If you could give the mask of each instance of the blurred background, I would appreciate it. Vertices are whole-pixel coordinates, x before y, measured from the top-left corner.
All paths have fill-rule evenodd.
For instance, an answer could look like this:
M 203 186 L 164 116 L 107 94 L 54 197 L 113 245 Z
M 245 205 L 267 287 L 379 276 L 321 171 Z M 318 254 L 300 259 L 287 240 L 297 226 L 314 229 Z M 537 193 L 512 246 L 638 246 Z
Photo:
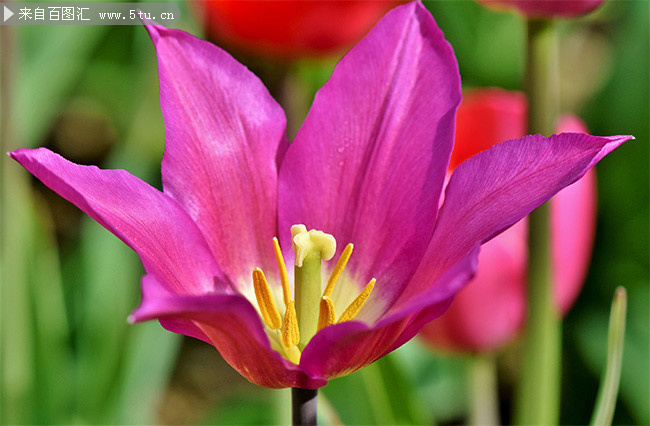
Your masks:
M 289 390 L 268 390 L 249 383 L 227 365 L 211 345 L 167 332 L 155 322 L 127 326 L 126 317 L 139 303 L 139 281 L 143 271 L 137 256 L 116 238 L 33 178 L 5 155 L 0 162 L 2 179 L 1 348 L 1 424 L 222 424 L 288 423 L 290 417 Z M 594 252 L 584 287 L 563 325 L 562 424 L 584 424 L 589 422 L 606 356 L 608 314 L 615 287 L 623 285 L 628 290 L 628 315 L 621 386 L 614 424 L 650 424 L 649 387 L 649 203 L 650 3 L 646 0 L 610 0 L 589 16 L 560 22 L 561 111 L 578 114 L 594 135 L 633 134 L 637 138 L 603 160 L 597 167 L 598 207 Z M 1 152 L 23 147 L 46 146 L 75 162 L 125 169 L 160 189 L 160 162 L 164 147 L 164 130 L 158 99 L 157 65 L 151 41 L 142 26 L 1 26 Z M 207 11 L 201 2 L 177 2 L 183 14 L 176 27 L 218 43 L 261 77 L 287 112 L 289 137 L 296 133 L 317 89 L 327 80 L 335 63 L 394 3 L 365 1 L 363 7 L 342 10 L 338 1 L 313 12 L 314 2 L 283 2 L 278 12 L 261 11 L 254 2 L 229 2 Z M 471 356 L 443 353 L 415 339 L 380 361 L 345 378 L 335 379 L 321 391 L 320 415 L 324 424 L 461 424 L 467 422 L 469 400 L 468 379 Z M 472 1 L 431 1 L 425 3 L 457 53 L 464 89 L 494 86 L 518 91 L 522 88 L 525 26 L 519 15 L 489 10 Z M 521 348 L 516 340 L 492 354 L 497 359 L 501 418 L 509 423 Z M 274 34 L 271 41 L 260 42 L 266 32 Z

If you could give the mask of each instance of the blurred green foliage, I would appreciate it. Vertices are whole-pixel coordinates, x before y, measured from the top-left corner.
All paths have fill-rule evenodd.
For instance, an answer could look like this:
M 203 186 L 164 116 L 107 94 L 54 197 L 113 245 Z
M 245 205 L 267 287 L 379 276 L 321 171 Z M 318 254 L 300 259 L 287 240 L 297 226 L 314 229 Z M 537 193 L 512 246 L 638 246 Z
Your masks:
M 155 322 L 127 327 L 125 318 L 139 301 L 139 279 L 143 272 L 136 255 L 110 234 L 45 189 L 5 156 L 2 160 L 1 366 L 1 423 L 6 424 L 126 424 L 173 423 L 229 424 L 288 423 L 289 392 L 256 388 L 234 373 L 210 346 L 167 333 Z M 562 423 L 583 424 L 589 420 L 606 354 L 608 309 L 616 285 L 628 288 L 629 306 L 620 398 L 614 422 L 618 424 L 650 424 L 649 403 L 648 262 L 649 172 L 649 4 L 646 0 L 612 1 L 588 17 L 562 23 L 563 110 L 580 114 L 594 135 L 633 134 L 638 139 L 615 152 L 598 166 L 599 205 L 598 228 L 591 269 L 581 297 L 565 320 Z M 49 146 L 76 162 L 123 168 L 160 188 L 159 166 L 165 134 L 157 98 L 157 77 L 154 51 L 145 31 L 135 26 L 2 27 L 2 152 L 21 147 Z M 436 354 L 416 341 L 355 374 L 335 380 L 322 391 L 320 419 L 325 424 L 356 424 L 455 423 L 465 421 L 468 407 L 467 375 L 471 358 Z M 491 12 L 470 1 L 434 1 L 426 3 L 456 52 L 465 87 L 496 86 L 512 89 L 521 88 L 524 26 L 515 14 Z M 282 67 L 238 54 L 273 89 L 278 87 L 277 70 L 291 76 L 275 94 L 288 108 L 290 134 L 295 132 L 315 92 L 327 78 L 336 60 L 304 60 Z M 512 388 L 517 376 L 517 344 L 498 353 L 503 421 L 509 421 Z M 184 15 L 178 27 L 201 34 L 185 4 L 178 3 Z

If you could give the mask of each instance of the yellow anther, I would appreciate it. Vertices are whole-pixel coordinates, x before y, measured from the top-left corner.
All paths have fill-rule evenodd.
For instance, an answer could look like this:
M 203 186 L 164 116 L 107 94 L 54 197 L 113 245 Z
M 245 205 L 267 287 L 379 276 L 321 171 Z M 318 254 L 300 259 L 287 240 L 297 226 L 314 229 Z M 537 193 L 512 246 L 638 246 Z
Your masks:
M 282 327 L 282 343 L 286 348 L 290 348 L 298 344 L 300 339 L 300 335 L 295 307 L 295 302 L 292 298 L 287 304 L 286 309 L 283 326 Z
M 301 352 L 297 346 L 293 346 L 291 347 L 286 349 L 285 353 L 289 360 L 295 364 L 299 365 L 301 356 Z
M 252 274 L 255 294 L 262 317 L 266 324 L 272 329 L 279 329 L 282 325 L 282 320 L 274 301 L 267 281 L 262 270 L 259 268 L 255 268 Z
M 354 245 L 351 243 L 346 246 L 346 247 L 340 256 L 334 269 L 329 279 L 325 290 L 323 296 L 330 298 L 332 294 L 335 285 L 337 281 L 344 269 L 351 255 Z
M 324 328 L 335 323 L 336 319 L 334 307 L 332 302 L 330 298 L 326 296 L 322 296 L 320 303 L 319 310 L 318 329 L 319 331 Z
M 356 316 L 363 306 L 373 289 L 376 281 L 374 277 L 366 286 L 361 293 L 348 307 L 341 316 L 338 321 L 338 323 L 350 321 Z
M 276 260 L 279 270 L 281 281 L 284 303 L 287 307 L 291 298 L 291 291 L 289 285 L 288 273 L 286 267 L 279 244 L 278 239 L 274 236 L 273 240 L 275 256 Z

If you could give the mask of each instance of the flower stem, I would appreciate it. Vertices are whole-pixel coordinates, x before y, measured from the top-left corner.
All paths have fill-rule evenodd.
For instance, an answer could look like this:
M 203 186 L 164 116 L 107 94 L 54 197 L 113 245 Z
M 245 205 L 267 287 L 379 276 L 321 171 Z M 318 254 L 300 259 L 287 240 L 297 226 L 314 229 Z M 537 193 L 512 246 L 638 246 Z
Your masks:
M 521 376 L 518 392 L 515 419 L 516 424 L 557 424 L 559 419 L 560 380 L 561 366 L 561 321 L 553 302 L 551 251 L 550 236 L 550 209 L 547 202 L 529 215 L 528 247 L 529 251 L 527 304 L 528 311 Z M 555 71 L 556 39 L 555 25 L 553 21 L 545 20 L 529 20 L 526 68 L 526 90 L 529 103 L 528 118 L 528 133 L 540 133 L 547 136 L 553 133 L 558 110 L 557 76 Z
M 554 133 L 559 107 L 559 83 L 557 55 L 557 40 L 556 23 L 551 20 L 527 20 L 527 44 L 525 89 L 528 101 L 528 133 L 538 133 L 548 136 Z
M 317 425 L 317 389 L 312 389 L 292 388 L 292 424 L 297 426 L 300 425 Z
M 499 417 L 499 408 L 498 387 L 496 361 L 494 354 L 490 353 L 481 353 L 473 356 L 472 362 L 470 367 L 469 384 L 471 395 L 471 413 L 469 423 L 471 425 L 497 425 L 501 424 Z

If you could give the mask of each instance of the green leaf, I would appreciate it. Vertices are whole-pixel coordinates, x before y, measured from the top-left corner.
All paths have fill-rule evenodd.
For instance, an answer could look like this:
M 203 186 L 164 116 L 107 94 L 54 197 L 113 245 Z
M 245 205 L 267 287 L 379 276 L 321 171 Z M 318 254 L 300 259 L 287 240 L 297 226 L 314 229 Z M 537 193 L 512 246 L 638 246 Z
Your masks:
M 14 114 L 17 133 L 22 146 L 34 147 L 41 141 L 65 100 L 87 65 L 87 61 L 109 26 L 39 26 L 21 27 L 21 37 L 26 40 L 20 51 L 19 64 L 16 81 Z
M 471 365 L 471 358 L 460 356 L 452 356 L 438 353 L 421 343 L 418 339 L 414 339 L 393 353 L 402 369 L 409 372 L 410 377 L 414 378 L 414 384 L 417 394 L 422 402 L 420 407 L 429 407 L 429 417 L 433 416 L 437 422 L 444 423 L 457 421 L 457 419 L 465 416 L 469 409 L 469 403 L 468 398 L 469 392 L 467 380 L 468 369 Z
M 344 424 L 414 424 L 431 423 L 431 415 L 423 409 L 425 405 L 416 391 L 415 383 L 409 371 L 403 367 L 403 359 L 396 354 L 402 352 L 403 348 L 392 353 L 348 376 L 332 380 L 329 384 L 322 389 L 322 393 L 327 399 Z
M 33 415 L 35 376 L 34 368 L 33 323 L 30 301 L 30 291 L 28 277 L 27 261 L 31 255 L 29 244 L 33 237 L 33 229 L 31 201 L 31 192 L 27 178 L 19 167 L 7 157 L 3 156 L 2 178 L 0 184 L 2 188 L 2 245 L 0 269 L 1 315 L 1 403 L 2 410 L 0 419 L 2 424 L 34 423 L 35 419 Z
M 270 390 L 261 388 L 257 391 L 231 394 L 220 400 L 201 424 L 208 425 L 217 424 L 240 425 L 283 424 L 289 424 L 285 418 L 285 422 L 280 422 L 278 416 L 278 408 L 277 399 L 283 395 L 277 395 L 282 392 L 286 393 L 287 390 Z M 288 413 L 290 410 L 290 402 L 286 400 Z
M 646 325 L 648 320 L 647 308 L 648 304 L 647 283 L 643 286 L 632 283 L 628 289 L 628 311 L 625 335 L 625 350 L 623 354 L 620 389 L 620 398 L 635 417 L 638 424 L 646 424 L 650 410 L 647 403 L 647 396 L 650 390 L 648 378 L 650 374 L 648 363 L 648 330 Z M 606 363 L 605 343 L 607 339 L 607 317 L 606 313 L 593 308 L 585 313 L 576 327 L 581 332 L 577 334 L 577 342 L 580 353 L 587 367 L 595 374 L 600 374 Z
M 106 402 L 110 397 L 122 367 L 125 342 L 127 338 L 128 326 L 126 319 L 131 310 L 137 305 L 140 277 L 143 273 L 137 257 L 127 246 L 89 218 L 84 218 L 80 245 L 82 265 L 84 272 L 83 278 L 79 284 L 84 287 L 77 290 L 78 296 L 76 302 L 79 315 L 77 319 L 77 376 L 78 380 L 77 397 L 78 410 L 84 422 L 99 422 L 108 415 Z
M 156 414 L 168 381 L 174 367 L 182 339 L 181 336 L 164 330 L 157 321 L 129 326 L 127 341 L 123 353 L 123 364 L 119 376 L 119 384 L 114 392 L 115 406 L 110 422 L 117 424 L 154 424 L 157 420 Z
M 611 425 L 616 404 L 621 372 L 625 330 L 627 296 L 624 287 L 618 287 L 615 293 L 610 314 L 608 343 L 607 356 L 607 363 L 603 375 L 594 412 L 590 425 Z
M 70 422 L 70 408 L 73 402 L 74 394 L 72 390 L 73 375 L 71 351 L 69 346 L 70 335 L 57 245 L 54 240 L 52 219 L 48 207 L 42 202 L 36 204 L 34 219 L 34 236 L 30 257 L 27 262 L 30 278 L 31 303 L 34 321 L 35 371 L 36 377 L 35 396 L 38 409 L 35 413 L 38 423 L 63 423 Z

